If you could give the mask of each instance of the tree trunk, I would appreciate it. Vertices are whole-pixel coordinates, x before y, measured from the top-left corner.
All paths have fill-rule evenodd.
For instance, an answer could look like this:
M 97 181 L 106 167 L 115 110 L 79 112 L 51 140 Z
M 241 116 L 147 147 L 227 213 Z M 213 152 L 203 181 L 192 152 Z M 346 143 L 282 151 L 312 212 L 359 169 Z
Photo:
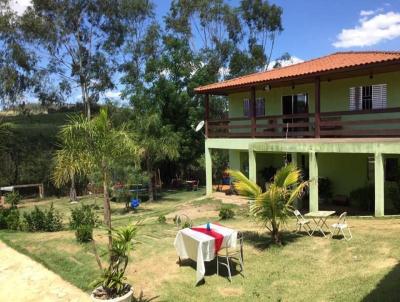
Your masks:
M 110 257 L 111 255 L 112 244 L 111 223 L 111 212 L 109 195 L 108 190 L 108 180 L 107 173 L 103 171 L 103 187 L 104 205 L 103 203 L 104 211 L 104 223 L 107 227 L 108 231 L 108 246 L 110 253 Z
M 71 178 L 70 195 L 69 193 L 70 201 L 77 201 L 77 194 L 75 184 L 75 178 L 73 174 L 71 177 Z
M 151 202 L 154 201 L 154 194 L 153 177 L 152 164 L 150 159 L 148 155 L 146 159 L 147 172 L 149 177 L 148 186 L 149 201 Z
M 281 245 L 281 241 L 279 231 L 279 227 L 276 221 L 272 221 L 271 224 L 272 228 L 271 235 L 273 242 L 278 245 Z

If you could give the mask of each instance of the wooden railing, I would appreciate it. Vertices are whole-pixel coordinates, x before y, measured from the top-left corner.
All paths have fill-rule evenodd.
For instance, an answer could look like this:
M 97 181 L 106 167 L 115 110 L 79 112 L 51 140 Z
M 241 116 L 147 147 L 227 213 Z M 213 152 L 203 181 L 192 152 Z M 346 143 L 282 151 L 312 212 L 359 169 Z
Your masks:
M 316 133 L 316 128 L 315 114 L 305 114 L 281 115 L 256 117 L 255 125 L 249 117 L 240 117 L 218 120 L 208 120 L 208 138 L 269 138 L 306 138 L 315 137 Z M 319 137 L 400 137 L 400 107 L 393 108 L 358 111 L 321 112 L 319 123 Z

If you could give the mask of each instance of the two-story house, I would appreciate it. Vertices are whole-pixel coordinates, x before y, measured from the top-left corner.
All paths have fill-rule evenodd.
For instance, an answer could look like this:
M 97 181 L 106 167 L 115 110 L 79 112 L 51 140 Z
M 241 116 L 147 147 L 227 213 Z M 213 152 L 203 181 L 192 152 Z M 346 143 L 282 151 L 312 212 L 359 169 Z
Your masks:
M 392 206 L 385 202 L 385 183 L 397 172 L 400 158 L 400 52 L 340 52 L 294 65 L 252 74 L 196 88 L 196 93 L 204 95 L 206 108 L 205 127 L 206 190 L 209 195 L 212 191 L 212 149 L 222 149 L 229 150 L 229 164 L 231 169 L 239 169 L 247 173 L 250 179 L 262 185 L 268 180 L 268 172 L 283 165 L 285 161 L 291 161 L 297 164 L 311 180 L 309 190 L 309 209 L 313 211 L 318 210 L 323 192 L 319 192 L 318 179 L 328 178 L 334 195 L 349 196 L 350 192 L 369 184 L 373 185 L 375 201 L 370 212 L 380 217 Z M 213 120 L 209 118 L 210 95 L 223 95 L 229 98 L 229 115 L 226 119 Z

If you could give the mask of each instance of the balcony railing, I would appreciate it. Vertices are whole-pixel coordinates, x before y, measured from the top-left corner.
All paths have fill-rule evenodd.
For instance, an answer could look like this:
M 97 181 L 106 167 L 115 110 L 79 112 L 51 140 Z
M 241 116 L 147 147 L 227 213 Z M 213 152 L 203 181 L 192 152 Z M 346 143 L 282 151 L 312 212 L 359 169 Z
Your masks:
M 227 119 L 213 120 L 208 120 L 208 138 L 258 138 L 306 138 L 315 137 L 318 132 L 320 137 L 400 137 L 400 107 L 395 108 L 379 109 L 359 111 L 349 111 L 321 112 L 319 116 L 319 123 L 316 122 L 314 113 L 305 114 L 281 115 L 256 117 L 253 122 L 252 118 L 245 117 L 235 117 Z

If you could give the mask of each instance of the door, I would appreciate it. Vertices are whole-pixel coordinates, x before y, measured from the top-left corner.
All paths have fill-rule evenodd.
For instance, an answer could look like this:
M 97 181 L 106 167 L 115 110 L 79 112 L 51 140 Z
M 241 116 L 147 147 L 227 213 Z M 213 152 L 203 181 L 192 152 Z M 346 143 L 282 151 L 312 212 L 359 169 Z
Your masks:
M 295 94 L 297 95 L 282 96 L 282 111 L 283 115 L 302 114 L 308 114 L 308 94 Z M 308 122 L 308 118 L 307 117 L 303 118 L 287 118 L 283 119 L 284 124 L 285 123 Z M 308 127 L 289 127 L 287 130 L 290 131 L 308 131 Z M 285 129 L 286 130 L 286 126 Z

